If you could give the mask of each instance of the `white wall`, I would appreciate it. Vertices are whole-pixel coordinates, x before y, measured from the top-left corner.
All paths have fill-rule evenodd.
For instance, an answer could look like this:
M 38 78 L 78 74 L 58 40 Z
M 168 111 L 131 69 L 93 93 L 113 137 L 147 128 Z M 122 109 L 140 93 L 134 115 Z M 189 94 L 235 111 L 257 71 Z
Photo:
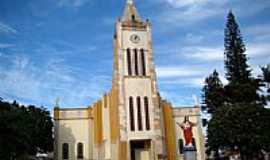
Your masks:
M 196 124 L 196 126 L 192 128 L 193 136 L 195 139 L 197 151 L 197 160 L 203 160 L 205 156 L 204 155 L 204 139 L 202 133 L 200 111 L 201 110 L 197 107 L 191 107 L 189 108 L 180 108 L 174 109 L 174 122 L 175 128 L 176 142 L 177 156 L 179 160 L 182 160 L 183 157 L 184 156 L 179 153 L 179 147 L 178 140 L 180 139 L 184 140 L 183 141 L 185 145 L 185 141 L 182 129 L 176 124 L 178 123 L 183 123 L 185 116 L 189 116 L 189 121 Z
M 58 156 L 57 158 L 58 160 L 62 160 L 62 144 L 64 143 L 68 143 L 69 145 L 69 160 L 73 160 L 77 159 L 77 144 L 79 143 L 83 143 L 84 159 L 86 160 L 90 159 L 92 155 L 93 143 L 92 120 L 88 118 L 84 117 L 85 116 L 86 116 L 87 111 L 75 110 L 71 111 L 60 111 L 60 120 L 56 120 L 55 125 L 57 131 L 56 136 L 57 134 L 56 144 L 58 152 Z

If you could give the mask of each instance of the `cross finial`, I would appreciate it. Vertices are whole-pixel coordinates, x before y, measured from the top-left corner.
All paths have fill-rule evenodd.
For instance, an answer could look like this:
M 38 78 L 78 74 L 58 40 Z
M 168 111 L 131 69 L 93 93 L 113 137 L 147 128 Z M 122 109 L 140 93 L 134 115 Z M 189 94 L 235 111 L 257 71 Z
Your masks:
M 55 100 L 55 107 L 59 107 L 59 103 L 60 99 L 58 96 Z
M 133 4 L 133 0 L 127 0 L 127 4 Z
M 197 96 L 196 95 L 192 95 L 194 101 L 194 105 L 197 106 L 199 106 L 199 101 Z

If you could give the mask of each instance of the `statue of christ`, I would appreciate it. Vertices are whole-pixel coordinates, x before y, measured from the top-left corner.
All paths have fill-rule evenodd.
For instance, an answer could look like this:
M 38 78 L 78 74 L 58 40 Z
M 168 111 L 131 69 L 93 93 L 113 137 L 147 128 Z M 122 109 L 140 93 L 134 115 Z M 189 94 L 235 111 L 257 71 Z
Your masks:
M 188 116 L 185 116 L 185 118 L 183 122 L 182 124 L 181 122 L 181 124 L 177 122 L 177 125 L 183 130 L 185 142 L 185 146 L 191 147 L 193 146 L 192 144 L 193 136 L 192 129 L 196 124 L 189 121 L 189 120 Z

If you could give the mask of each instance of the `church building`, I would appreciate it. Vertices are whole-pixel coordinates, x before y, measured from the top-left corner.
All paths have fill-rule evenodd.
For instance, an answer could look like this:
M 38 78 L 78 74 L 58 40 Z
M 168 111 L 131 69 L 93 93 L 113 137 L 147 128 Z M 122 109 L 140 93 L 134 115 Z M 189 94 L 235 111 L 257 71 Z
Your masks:
M 96 102 L 85 108 L 62 108 L 55 106 L 54 110 L 55 130 L 55 147 L 54 152 L 55 160 L 179 160 L 186 159 L 186 148 L 192 148 L 193 154 L 196 160 L 205 160 L 204 139 L 202 133 L 200 111 L 199 106 L 181 107 L 173 107 L 171 103 L 161 98 L 157 86 L 157 81 L 153 57 L 151 24 L 149 20 L 144 20 L 140 17 L 132 0 L 127 0 L 122 18 L 117 20 L 115 26 L 115 31 L 113 39 L 113 77 L 111 90 L 106 93 Z

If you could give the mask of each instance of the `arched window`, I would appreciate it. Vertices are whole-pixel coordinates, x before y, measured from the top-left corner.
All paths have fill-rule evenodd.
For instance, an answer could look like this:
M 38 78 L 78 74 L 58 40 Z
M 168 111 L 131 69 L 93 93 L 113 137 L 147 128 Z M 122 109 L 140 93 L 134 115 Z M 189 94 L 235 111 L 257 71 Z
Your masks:
M 144 101 L 145 115 L 146 129 L 146 130 L 150 130 L 150 125 L 149 110 L 149 102 L 147 97 L 144 97 Z
M 141 108 L 141 104 L 140 97 L 137 97 L 137 110 L 138 124 L 138 130 L 141 131 L 142 131 L 142 121 Z
M 135 130 L 134 117 L 133 99 L 131 96 L 129 99 L 129 106 L 130 120 L 130 130 L 133 131 Z
M 132 75 L 132 71 L 131 60 L 131 53 L 129 47 L 127 50 L 127 63 L 128 67 L 127 65 L 128 69 L 128 75 L 131 76 Z
M 68 143 L 63 143 L 62 148 L 62 156 L 63 160 L 65 160 L 69 159 L 69 147 Z
M 77 146 L 77 158 L 79 159 L 83 159 L 84 158 L 83 151 L 83 143 L 78 143 Z
M 142 68 L 142 75 L 145 76 L 146 76 L 146 65 L 145 58 L 145 54 L 143 49 L 140 50 L 141 54 L 141 58 Z
M 138 64 L 138 53 L 137 49 L 134 49 L 135 65 L 135 75 L 138 76 L 139 75 Z

